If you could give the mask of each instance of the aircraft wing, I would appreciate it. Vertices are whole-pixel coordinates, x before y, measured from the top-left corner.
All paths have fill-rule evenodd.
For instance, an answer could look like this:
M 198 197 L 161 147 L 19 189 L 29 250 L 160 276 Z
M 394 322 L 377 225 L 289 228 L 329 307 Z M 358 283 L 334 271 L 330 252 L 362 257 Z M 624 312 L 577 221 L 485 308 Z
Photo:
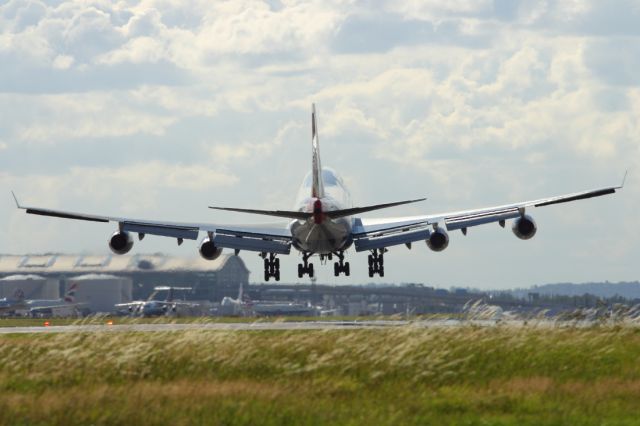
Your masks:
M 13 193 L 17 207 L 31 214 L 67 219 L 106 223 L 111 222 L 117 223 L 121 231 L 137 233 L 141 239 L 146 235 L 155 235 L 174 238 L 180 243 L 185 239 L 197 240 L 200 231 L 211 233 L 216 246 L 223 248 L 261 252 L 271 252 L 281 254 L 290 254 L 291 236 L 287 222 L 245 225 L 228 225 L 204 223 L 169 222 L 112 216 L 97 215 L 36 207 L 30 207 L 21 205 Z
M 78 309 L 86 306 L 86 303 L 63 303 L 59 304 L 49 305 L 30 307 L 28 311 L 32 314 L 43 313 L 55 310 L 66 309 Z
M 353 234 L 356 251 L 362 251 L 385 248 L 396 245 L 405 244 L 409 246 L 414 242 L 426 240 L 430 235 L 435 226 L 445 227 L 448 231 L 461 230 L 466 234 L 468 227 L 498 222 L 503 227 L 506 220 L 521 217 L 524 213 L 526 208 L 539 207 L 569 202 L 612 194 L 624 186 L 624 178 L 621 185 L 602 188 L 535 200 L 484 208 L 431 215 L 398 218 L 370 219 L 354 218 Z

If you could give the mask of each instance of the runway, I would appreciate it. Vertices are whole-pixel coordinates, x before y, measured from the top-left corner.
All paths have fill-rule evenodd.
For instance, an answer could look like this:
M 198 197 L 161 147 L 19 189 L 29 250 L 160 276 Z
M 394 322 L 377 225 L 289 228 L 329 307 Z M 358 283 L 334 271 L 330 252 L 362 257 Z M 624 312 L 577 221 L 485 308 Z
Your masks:
M 308 330 L 378 328 L 395 327 L 409 325 L 408 321 L 302 321 L 298 322 L 258 322 L 214 323 L 158 324 L 159 323 L 143 324 L 91 324 L 56 326 L 0 327 L 0 334 L 51 333 L 98 332 L 162 332 L 200 330 L 227 331 Z

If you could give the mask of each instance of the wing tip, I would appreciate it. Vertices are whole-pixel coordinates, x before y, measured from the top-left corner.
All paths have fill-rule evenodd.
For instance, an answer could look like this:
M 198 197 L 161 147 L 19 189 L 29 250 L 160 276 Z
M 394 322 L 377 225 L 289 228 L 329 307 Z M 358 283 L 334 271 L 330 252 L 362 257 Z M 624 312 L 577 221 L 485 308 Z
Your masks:
M 15 192 L 12 190 L 11 189 L 11 193 L 15 202 L 17 208 L 19 209 L 23 209 L 23 208 L 20 204 L 16 195 L 15 196 Z
M 628 169 L 626 169 L 622 181 L 619 187 L 617 188 L 621 189 L 624 188 L 628 175 Z

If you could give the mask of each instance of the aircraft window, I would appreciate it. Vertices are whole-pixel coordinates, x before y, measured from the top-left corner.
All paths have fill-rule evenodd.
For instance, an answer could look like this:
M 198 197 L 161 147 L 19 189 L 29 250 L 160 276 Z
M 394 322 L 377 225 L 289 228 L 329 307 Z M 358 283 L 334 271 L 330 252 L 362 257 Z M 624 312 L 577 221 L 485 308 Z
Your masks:
M 323 181 L 325 185 L 332 186 L 337 186 L 338 184 L 338 180 L 335 174 L 331 171 L 327 170 L 323 170 L 322 173 Z
M 324 169 L 322 172 L 323 183 L 328 186 L 337 186 L 342 185 L 341 179 L 335 175 L 333 171 Z M 308 188 L 312 187 L 312 174 L 308 174 L 305 178 L 303 182 L 303 187 Z

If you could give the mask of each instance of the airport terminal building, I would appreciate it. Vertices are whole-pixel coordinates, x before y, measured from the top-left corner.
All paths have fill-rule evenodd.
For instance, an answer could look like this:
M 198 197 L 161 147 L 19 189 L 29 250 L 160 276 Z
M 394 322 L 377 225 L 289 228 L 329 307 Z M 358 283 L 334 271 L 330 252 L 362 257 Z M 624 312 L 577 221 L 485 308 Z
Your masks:
M 187 299 L 219 302 L 224 296 L 237 297 L 239 284 L 248 285 L 249 271 L 240 257 L 233 255 L 222 255 L 212 262 L 201 258 L 185 258 L 169 256 L 163 254 L 107 255 L 85 255 L 45 254 L 43 255 L 0 255 L 0 279 L 18 276 L 37 276 L 47 280 L 52 279 L 59 281 L 60 294 L 63 294 L 69 283 L 82 276 L 111 276 L 115 278 L 127 278 L 131 280 L 131 296 L 133 300 L 142 300 L 148 298 L 155 286 L 171 286 L 192 287 L 193 291 L 185 295 Z

